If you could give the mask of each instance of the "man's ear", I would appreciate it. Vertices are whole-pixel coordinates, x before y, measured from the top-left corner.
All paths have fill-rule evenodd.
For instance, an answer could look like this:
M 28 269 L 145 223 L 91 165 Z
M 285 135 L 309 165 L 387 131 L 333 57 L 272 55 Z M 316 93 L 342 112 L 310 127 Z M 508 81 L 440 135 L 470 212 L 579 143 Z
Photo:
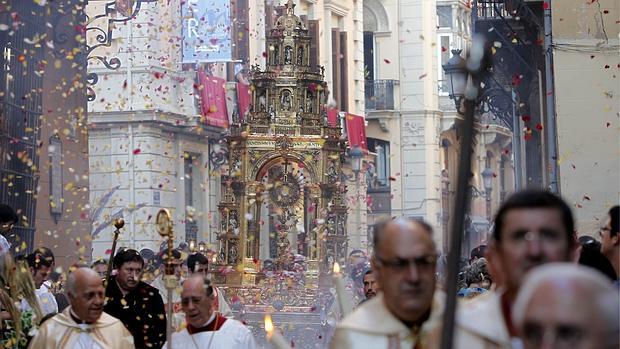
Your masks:
M 620 245 L 620 232 L 617 232 L 615 235 L 611 236 L 610 237 L 612 242 L 614 246 L 616 246 Z
M 490 274 L 491 274 L 494 284 L 498 285 L 502 285 L 503 282 L 502 277 L 504 275 L 502 262 L 500 257 L 501 253 L 499 244 L 496 240 L 492 239 L 488 243 L 484 258 L 487 260 L 487 266 Z

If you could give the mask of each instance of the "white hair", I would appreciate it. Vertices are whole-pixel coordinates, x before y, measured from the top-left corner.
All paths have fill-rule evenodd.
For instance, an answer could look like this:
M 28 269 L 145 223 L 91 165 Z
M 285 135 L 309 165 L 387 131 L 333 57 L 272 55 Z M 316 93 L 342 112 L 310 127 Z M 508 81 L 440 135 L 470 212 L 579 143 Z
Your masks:
M 512 309 L 512 322 L 519 327 L 523 324 L 527 307 L 535 293 L 544 283 L 549 282 L 553 283 L 559 282 L 573 286 L 577 285 L 582 286 L 587 293 L 581 301 L 590 302 L 596 309 L 596 313 L 601 315 L 607 325 L 604 332 L 607 340 L 610 341 L 609 348 L 618 348 L 618 335 L 620 320 L 620 301 L 618 291 L 606 276 L 594 269 L 576 264 L 570 263 L 549 263 L 535 269 L 527 275 L 525 281 L 522 285 Z

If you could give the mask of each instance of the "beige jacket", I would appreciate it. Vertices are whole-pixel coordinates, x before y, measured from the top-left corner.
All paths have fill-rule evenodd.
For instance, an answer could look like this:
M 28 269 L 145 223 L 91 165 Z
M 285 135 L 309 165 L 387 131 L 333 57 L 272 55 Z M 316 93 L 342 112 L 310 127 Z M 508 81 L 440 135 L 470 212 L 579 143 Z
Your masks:
M 54 316 L 43 323 L 29 345 L 28 349 L 67 349 L 80 348 L 77 344 L 80 336 L 84 335 L 89 337 L 95 344 L 104 349 L 134 349 L 133 337 L 124 326 L 121 321 L 103 312 L 98 320 L 94 323 L 89 325 L 76 323 L 70 315 L 71 307 L 67 307 L 63 312 Z
M 389 311 L 385 305 L 382 293 L 361 305 L 352 313 L 343 319 L 336 329 L 330 345 L 330 349 L 347 349 L 351 348 L 360 349 L 412 349 L 417 341 L 420 341 L 421 349 L 436 349 L 439 345 L 440 327 L 444 304 L 443 294 L 436 292 L 432 307 L 430 318 L 425 322 L 417 335 L 408 328 Z
M 485 293 L 471 300 L 459 304 L 459 308 L 456 315 L 456 331 L 454 339 L 454 349 L 512 349 L 511 340 L 508 330 L 503 318 L 501 307 L 501 292 L 492 290 Z

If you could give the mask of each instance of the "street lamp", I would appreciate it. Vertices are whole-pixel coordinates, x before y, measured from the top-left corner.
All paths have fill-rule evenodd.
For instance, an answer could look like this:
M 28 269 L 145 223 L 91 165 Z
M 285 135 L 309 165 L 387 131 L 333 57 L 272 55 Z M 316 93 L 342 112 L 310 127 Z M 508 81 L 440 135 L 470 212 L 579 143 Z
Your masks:
M 487 166 L 481 174 L 485 190 L 486 204 L 486 213 L 487 219 L 490 223 L 491 219 L 491 197 L 492 187 L 493 171 L 488 167 Z
M 361 207 L 359 197 L 359 175 L 361 170 L 364 153 L 359 146 L 353 146 L 349 151 L 349 155 L 351 159 L 351 168 L 355 175 L 356 199 L 357 204 L 356 211 L 357 232 L 358 236 L 361 236 Z
M 461 107 L 461 103 L 465 92 L 468 73 L 466 60 L 460 55 L 463 50 L 455 49 L 450 51 L 453 55 L 446 64 L 442 65 L 445 73 L 449 92 L 449 97 L 454 100 L 457 111 L 462 114 Z

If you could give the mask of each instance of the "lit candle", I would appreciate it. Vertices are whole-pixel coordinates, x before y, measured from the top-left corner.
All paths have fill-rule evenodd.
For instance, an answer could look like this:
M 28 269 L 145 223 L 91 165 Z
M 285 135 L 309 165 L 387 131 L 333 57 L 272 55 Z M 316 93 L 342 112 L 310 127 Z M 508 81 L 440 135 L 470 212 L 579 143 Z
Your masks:
M 288 343 L 282 336 L 279 332 L 275 330 L 270 314 L 266 314 L 264 320 L 265 326 L 265 330 L 267 333 L 267 338 L 270 343 L 272 343 L 275 348 L 280 349 L 291 349 Z
M 340 268 L 339 264 L 335 261 L 333 269 L 333 274 L 336 291 L 336 294 L 342 316 L 343 317 L 347 315 L 352 312 L 352 306 L 349 297 L 345 291 L 345 287 L 344 280 L 340 272 Z

